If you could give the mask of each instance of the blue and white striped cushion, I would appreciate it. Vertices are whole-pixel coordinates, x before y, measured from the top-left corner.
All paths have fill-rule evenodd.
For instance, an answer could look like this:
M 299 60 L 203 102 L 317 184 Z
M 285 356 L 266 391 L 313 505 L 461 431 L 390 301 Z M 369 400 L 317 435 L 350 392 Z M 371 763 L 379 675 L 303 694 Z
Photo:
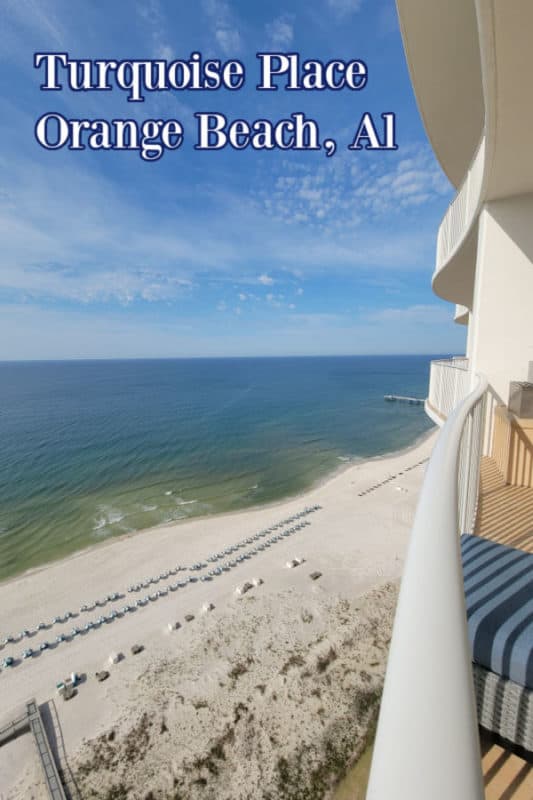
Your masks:
M 475 662 L 489 670 L 520 685 L 533 689 L 533 555 L 474 535 L 462 535 L 461 542 L 469 637 Z

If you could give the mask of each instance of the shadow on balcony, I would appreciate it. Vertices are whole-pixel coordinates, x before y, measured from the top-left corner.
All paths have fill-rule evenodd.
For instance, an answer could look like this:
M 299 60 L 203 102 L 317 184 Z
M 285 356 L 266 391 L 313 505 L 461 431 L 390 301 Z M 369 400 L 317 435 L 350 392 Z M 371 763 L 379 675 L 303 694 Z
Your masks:
M 514 753 L 498 742 L 497 738 L 487 733 L 481 732 L 481 742 L 482 764 L 486 800 L 529 800 L 533 795 L 533 765 L 519 755 Z
M 475 533 L 480 536 L 533 553 L 533 420 L 518 420 L 503 407 L 495 408 L 492 455 L 483 458 L 481 464 L 478 508 Z

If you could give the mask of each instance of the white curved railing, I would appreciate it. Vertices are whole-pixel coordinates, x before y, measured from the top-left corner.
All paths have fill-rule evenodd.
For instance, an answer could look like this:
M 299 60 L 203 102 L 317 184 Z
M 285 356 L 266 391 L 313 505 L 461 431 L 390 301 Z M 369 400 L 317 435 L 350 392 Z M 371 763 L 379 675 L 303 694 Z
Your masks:
M 426 412 L 437 424 L 442 425 L 449 415 L 458 404 L 468 394 L 470 385 L 470 374 L 468 370 L 469 360 L 463 357 L 455 357 L 451 359 L 432 361 L 430 365 L 430 374 L 429 389 L 426 407 Z
M 485 138 L 483 138 L 479 146 L 470 168 L 456 196 L 448 208 L 438 230 L 435 274 L 445 267 L 451 256 L 462 242 L 473 221 L 480 201 L 484 170 L 485 158 Z
M 366 800 L 482 800 L 484 794 L 466 615 L 459 533 L 474 523 L 479 477 L 479 455 L 487 380 L 480 376 L 477 387 L 450 415 L 439 436 L 428 466 L 415 517 L 398 602 Z

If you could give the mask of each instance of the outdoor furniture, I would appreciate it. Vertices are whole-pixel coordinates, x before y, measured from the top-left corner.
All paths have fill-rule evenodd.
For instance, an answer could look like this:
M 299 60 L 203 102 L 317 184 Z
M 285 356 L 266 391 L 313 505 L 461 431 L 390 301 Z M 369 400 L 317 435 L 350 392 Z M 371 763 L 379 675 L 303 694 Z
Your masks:
M 533 554 L 513 548 L 473 535 L 462 535 L 461 545 L 468 624 L 468 633 L 472 651 L 474 680 L 479 724 L 517 746 L 533 752 Z

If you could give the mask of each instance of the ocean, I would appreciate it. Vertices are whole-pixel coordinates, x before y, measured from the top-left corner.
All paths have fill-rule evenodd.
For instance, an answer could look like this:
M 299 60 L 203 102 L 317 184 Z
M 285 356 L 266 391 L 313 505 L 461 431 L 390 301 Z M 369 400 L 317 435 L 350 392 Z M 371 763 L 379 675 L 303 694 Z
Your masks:
M 430 356 L 375 357 L 252 358 L 0 363 L 0 580 L 110 538 L 172 521 L 250 507 L 299 493 L 350 461 L 384 454 L 408 446 L 432 427 L 421 406 L 384 402 L 387 393 L 426 397 Z

